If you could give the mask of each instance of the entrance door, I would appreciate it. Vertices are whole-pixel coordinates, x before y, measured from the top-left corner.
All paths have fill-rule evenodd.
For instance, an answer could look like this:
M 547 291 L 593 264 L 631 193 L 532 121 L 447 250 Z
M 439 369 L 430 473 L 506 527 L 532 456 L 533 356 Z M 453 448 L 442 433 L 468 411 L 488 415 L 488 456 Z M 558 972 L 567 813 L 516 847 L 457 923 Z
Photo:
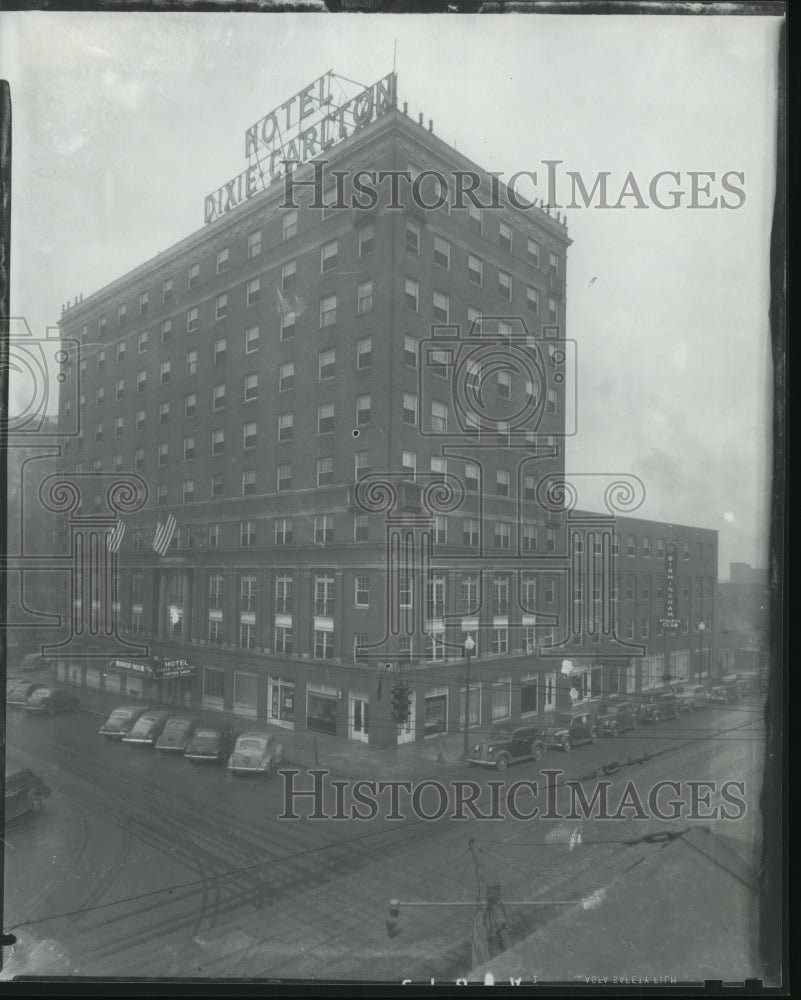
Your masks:
M 349 723 L 349 738 L 355 740 L 363 742 L 368 742 L 368 699 L 357 695 L 351 695 L 350 700 Z
M 416 693 L 412 692 L 410 698 L 408 720 L 403 724 L 398 726 L 398 732 L 397 741 L 399 744 L 403 743 L 414 742 L 415 738 L 416 699 Z

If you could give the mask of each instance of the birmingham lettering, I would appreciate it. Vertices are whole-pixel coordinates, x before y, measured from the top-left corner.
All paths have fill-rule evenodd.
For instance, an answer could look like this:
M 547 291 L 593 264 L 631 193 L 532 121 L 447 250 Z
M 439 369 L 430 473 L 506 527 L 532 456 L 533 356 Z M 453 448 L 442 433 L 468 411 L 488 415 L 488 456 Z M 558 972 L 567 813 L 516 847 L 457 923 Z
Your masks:
M 410 818 L 434 821 L 446 818 L 453 820 L 538 820 L 630 819 L 667 821 L 681 819 L 714 820 L 741 820 L 746 813 L 745 782 L 730 780 L 720 785 L 712 780 L 661 780 L 642 791 L 632 780 L 617 788 L 610 779 L 591 782 L 561 780 L 562 770 L 541 770 L 544 782 L 522 779 L 509 784 L 502 780 L 489 780 L 483 783 L 469 780 L 454 780 L 444 783 L 431 778 L 420 781 L 327 779 L 330 771 L 314 768 L 305 773 L 312 781 L 301 786 L 296 780 L 303 772 L 288 767 L 280 771 L 283 783 L 283 811 L 277 818 L 292 820 L 373 820 L 379 818 L 400 822 Z M 558 806 L 557 789 L 567 790 L 568 808 Z M 538 803 L 541 788 L 545 799 Z

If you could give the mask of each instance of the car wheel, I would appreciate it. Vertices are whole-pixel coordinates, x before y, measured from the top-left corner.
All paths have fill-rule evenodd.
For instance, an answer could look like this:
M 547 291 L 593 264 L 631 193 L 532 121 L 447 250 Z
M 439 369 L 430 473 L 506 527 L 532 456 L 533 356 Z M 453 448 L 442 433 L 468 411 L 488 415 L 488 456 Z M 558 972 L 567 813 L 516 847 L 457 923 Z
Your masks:
M 505 771 L 507 768 L 509 763 L 509 759 L 507 755 L 501 753 L 496 760 L 496 766 L 499 771 Z
M 561 744 L 562 748 L 564 752 L 569 752 L 572 747 L 572 740 L 568 737 L 563 740 Z
M 538 742 L 533 745 L 533 756 L 534 760 L 538 760 L 542 757 L 544 752 L 544 746 Z

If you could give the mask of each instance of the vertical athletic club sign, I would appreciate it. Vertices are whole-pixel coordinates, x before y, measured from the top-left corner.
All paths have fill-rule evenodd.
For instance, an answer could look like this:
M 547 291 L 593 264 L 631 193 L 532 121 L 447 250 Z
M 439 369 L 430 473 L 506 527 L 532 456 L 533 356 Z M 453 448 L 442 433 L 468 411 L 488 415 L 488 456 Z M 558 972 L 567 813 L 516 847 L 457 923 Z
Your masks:
M 682 626 L 682 621 L 676 616 L 676 600 L 675 596 L 676 582 L 675 576 L 677 561 L 677 543 L 667 543 L 665 551 L 665 616 L 658 620 L 664 634 L 672 635 L 679 631 Z
M 228 212 L 267 187 L 286 170 L 285 161 L 292 161 L 293 165 L 301 164 L 319 155 L 360 128 L 383 116 L 396 106 L 396 74 L 392 73 L 350 97 L 346 95 L 341 83 L 353 83 L 329 71 L 245 130 L 245 151 L 250 163 L 248 168 L 205 198 L 205 223 L 210 222 Z M 335 98 L 335 89 L 342 95 Z

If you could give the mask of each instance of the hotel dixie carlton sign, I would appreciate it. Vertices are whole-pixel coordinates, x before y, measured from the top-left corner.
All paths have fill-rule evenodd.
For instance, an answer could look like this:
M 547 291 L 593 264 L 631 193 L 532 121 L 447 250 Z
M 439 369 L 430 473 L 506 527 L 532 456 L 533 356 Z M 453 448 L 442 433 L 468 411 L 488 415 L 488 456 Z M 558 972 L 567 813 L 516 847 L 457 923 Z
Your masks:
M 349 98 L 341 84 L 353 82 L 328 71 L 248 128 L 245 133 L 245 152 L 250 164 L 246 169 L 205 198 L 204 216 L 206 224 L 222 216 L 266 188 L 286 171 L 286 163 L 301 164 L 324 152 L 359 129 L 383 116 L 395 107 L 397 96 L 397 78 L 394 71 L 368 87 L 362 87 Z

